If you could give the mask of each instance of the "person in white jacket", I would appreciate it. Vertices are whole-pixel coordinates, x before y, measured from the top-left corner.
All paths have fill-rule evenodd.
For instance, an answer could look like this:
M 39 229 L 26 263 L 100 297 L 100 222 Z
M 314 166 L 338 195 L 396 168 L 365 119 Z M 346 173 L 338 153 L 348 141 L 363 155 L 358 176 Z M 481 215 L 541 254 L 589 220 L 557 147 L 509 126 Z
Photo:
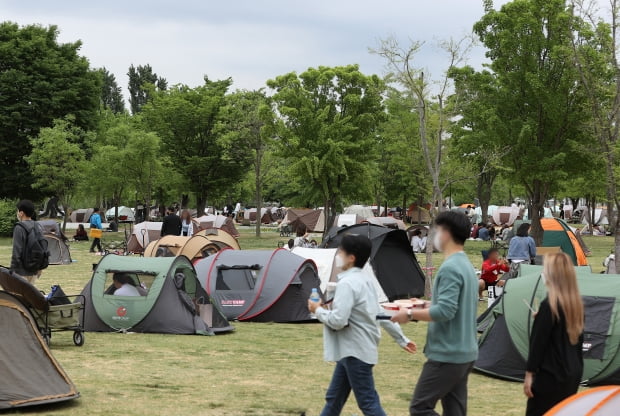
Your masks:
M 324 324 L 324 357 L 326 361 L 336 362 L 336 367 L 329 387 L 326 394 L 326 402 L 320 416 L 339 416 L 351 391 L 354 393 L 359 408 L 365 416 L 385 416 L 374 384 L 373 367 L 378 363 L 378 346 L 381 335 L 380 327 L 384 328 L 406 352 L 412 353 L 416 352 L 416 345 L 404 336 L 399 325 L 386 320 L 376 320 L 382 311 L 372 279 L 363 269 L 371 253 L 371 242 L 367 237 L 359 235 L 345 235 L 342 240 L 336 259 L 336 265 L 345 271 L 339 275 L 331 309 L 324 308 L 320 302 L 308 301 L 309 310 Z

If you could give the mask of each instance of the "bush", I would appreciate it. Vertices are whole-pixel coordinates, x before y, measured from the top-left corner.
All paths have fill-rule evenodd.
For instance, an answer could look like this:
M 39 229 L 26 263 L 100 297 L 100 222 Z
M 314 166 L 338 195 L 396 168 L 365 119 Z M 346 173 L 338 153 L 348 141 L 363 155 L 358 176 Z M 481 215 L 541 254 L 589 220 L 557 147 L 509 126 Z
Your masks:
M 0 236 L 4 237 L 8 237 L 12 236 L 13 229 L 16 222 L 16 202 L 13 200 L 4 199 L 0 199 Z

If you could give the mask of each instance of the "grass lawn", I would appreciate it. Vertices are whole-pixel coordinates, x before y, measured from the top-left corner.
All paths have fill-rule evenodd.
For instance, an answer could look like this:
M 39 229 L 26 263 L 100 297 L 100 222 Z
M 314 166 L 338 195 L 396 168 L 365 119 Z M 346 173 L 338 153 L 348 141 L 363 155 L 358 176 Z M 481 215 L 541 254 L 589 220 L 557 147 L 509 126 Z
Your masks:
M 12 414 L 104 415 L 298 415 L 305 410 L 309 416 L 318 414 L 322 406 L 324 392 L 330 379 L 333 365 L 322 361 L 322 327 L 318 324 L 299 325 L 236 323 L 236 333 L 212 337 L 157 335 L 145 334 L 87 333 L 84 348 L 74 347 L 70 332 L 53 334 L 52 351 L 78 387 L 83 397 L 68 404 L 21 411 Z M 387 413 L 391 415 L 407 415 L 410 398 L 424 359 L 423 354 L 407 355 L 386 334 L 380 348 L 380 361 L 375 370 L 377 387 Z M 501 381 L 473 373 L 469 385 L 469 414 L 474 416 L 523 415 L 525 403 L 521 384 Z M 92 265 L 101 258 L 88 253 L 88 243 L 71 243 L 71 251 L 75 264 L 64 266 L 49 266 L 37 285 L 46 292 L 52 284 L 61 284 L 66 293 L 79 293 L 90 277 Z M 272 230 L 266 230 L 260 240 L 252 236 L 252 230 L 242 227 L 241 248 L 275 248 L 282 239 Z M 590 260 L 595 271 L 602 271 L 602 262 L 613 246 L 613 239 L 605 237 L 586 237 L 586 242 L 594 253 Z M 408 324 L 404 329 L 407 335 L 416 341 L 421 351 L 424 344 L 426 324 Z M 481 265 L 480 250 L 488 247 L 488 243 L 468 242 L 465 249 L 477 268 Z M 0 242 L 0 264 L 8 265 L 10 261 L 10 240 L 3 238 Z M 360 415 L 352 397 L 343 415 Z M 105 240 L 122 239 L 121 234 L 105 234 Z

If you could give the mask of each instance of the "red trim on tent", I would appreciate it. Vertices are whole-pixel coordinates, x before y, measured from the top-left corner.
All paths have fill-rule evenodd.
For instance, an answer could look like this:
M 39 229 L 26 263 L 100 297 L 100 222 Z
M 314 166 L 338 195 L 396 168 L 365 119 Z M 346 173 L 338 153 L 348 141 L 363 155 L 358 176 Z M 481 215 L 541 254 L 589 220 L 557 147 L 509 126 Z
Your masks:
M 210 282 L 211 278 L 211 274 L 217 260 L 221 253 L 228 249 L 224 249 L 219 251 L 218 251 L 214 258 L 213 259 L 210 267 L 207 274 L 207 278 L 205 284 L 205 289 L 209 295 L 211 295 Z
M 253 308 L 261 294 L 273 259 L 277 253 L 281 251 L 281 250 L 286 251 L 286 250 L 282 248 L 277 248 L 272 254 L 269 259 L 265 268 L 259 289 L 256 296 L 255 296 L 253 301 L 246 310 L 237 317 L 238 320 L 242 320 L 242 318 L 247 319 L 252 318 L 250 317 L 245 318 L 243 315 Z M 255 316 L 257 315 L 252 315 Z
M 248 320 L 253 318 L 261 314 L 272 307 L 282 296 L 291 284 L 293 279 L 306 264 L 311 263 L 315 263 L 309 259 L 304 259 L 301 265 L 295 271 L 285 288 L 284 291 L 279 294 L 272 303 L 271 303 L 265 308 L 254 314 L 253 315 L 241 318 L 242 317 L 238 317 L 238 320 Z M 258 295 L 255 299 L 253 306 L 258 298 Z M 261 293 L 262 291 L 262 285 L 261 287 Z M 285 250 L 283 249 L 277 249 L 280 250 Z M 271 264 L 271 258 L 270 261 Z M 260 297 L 260 292 L 259 295 Z

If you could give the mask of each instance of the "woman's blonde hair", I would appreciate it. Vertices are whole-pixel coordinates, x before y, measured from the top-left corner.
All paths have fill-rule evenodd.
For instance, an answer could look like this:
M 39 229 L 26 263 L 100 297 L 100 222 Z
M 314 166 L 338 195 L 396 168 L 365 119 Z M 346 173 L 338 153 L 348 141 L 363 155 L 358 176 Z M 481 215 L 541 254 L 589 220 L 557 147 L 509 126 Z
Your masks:
M 550 253 L 545 256 L 544 261 L 544 275 L 548 292 L 548 298 L 552 314 L 555 320 L 560 320 L 560 307 L 564 315 L 567 331 L 571 344 L 576 345 L 583 331 L 584 325 L 584 309 L 582 299 L 578 287 L 575 269 L 572 261 L 568 255 L 564 253 Z

